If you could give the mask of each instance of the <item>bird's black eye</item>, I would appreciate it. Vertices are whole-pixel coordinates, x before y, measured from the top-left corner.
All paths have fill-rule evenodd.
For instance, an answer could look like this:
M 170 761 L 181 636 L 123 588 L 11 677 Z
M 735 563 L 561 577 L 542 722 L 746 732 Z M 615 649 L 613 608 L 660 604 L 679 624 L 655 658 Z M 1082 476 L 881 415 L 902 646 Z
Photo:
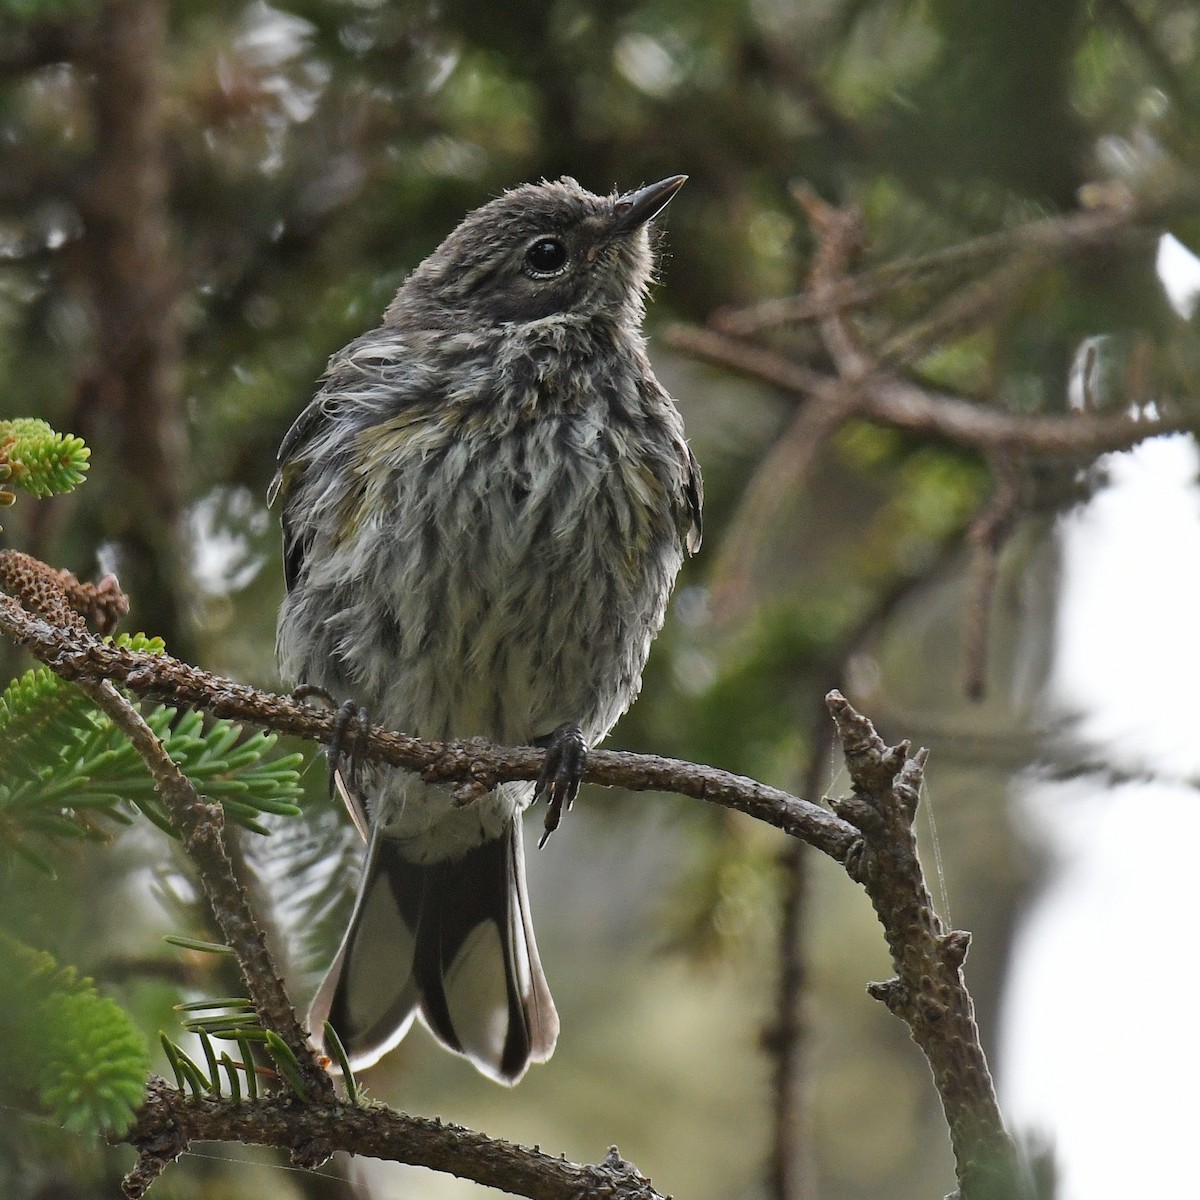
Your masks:
M 552 237 L 543 237 L 532 243 L 526 251 L 525 260 L 525 271 L 536 278 L 550 277 L 559 274 L 566 266 L 568 258 L 567 249 L 559 239 Z

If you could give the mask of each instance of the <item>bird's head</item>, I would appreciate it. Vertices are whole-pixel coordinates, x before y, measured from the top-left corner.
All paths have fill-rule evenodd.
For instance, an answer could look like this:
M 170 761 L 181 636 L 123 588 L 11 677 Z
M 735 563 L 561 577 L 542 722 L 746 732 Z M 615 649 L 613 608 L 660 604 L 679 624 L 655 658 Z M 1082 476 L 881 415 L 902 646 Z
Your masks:
M 519 186 L 467 215 L 457 228 L 409 276 L 386 315 L 390 323 L 442 328 L 483 326 L 534 321 L 562 313 L 595 316 L 605 314 L 625 324 L 640 322 L 647 287 L 652 277 L 654 262 L 647 226 L 683 185 L 687 176 L 677 175 L 621 195 L 598 196 L 569 178 Z

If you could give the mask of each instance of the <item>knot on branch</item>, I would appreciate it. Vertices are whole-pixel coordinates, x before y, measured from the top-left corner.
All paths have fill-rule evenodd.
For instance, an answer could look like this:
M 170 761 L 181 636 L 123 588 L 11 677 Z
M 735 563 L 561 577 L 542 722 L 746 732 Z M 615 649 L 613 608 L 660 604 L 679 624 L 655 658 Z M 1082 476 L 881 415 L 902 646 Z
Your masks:
M 866 843 L 863 838 L 858 838 L 850 844 L 844 859 L 844 866 L 850 878 L 860 884 L 865 884 L 868 872 L 868 859 Z M 837 802 L 831 802 L 836 815 L 837 811 Z
M 594 1176 L 598 1185 L 595 1189 L 595 1194 L 605 1194 L 617 1197 L 654 1195 L 651 1180 L 620 1154 L 616 1145 L 610 1146 L 604 1158 L 600 1163 L 589 1169 L 588 1173 Z
M 893 978 L 886 981 L 869 982 L 866 989 L 869 996 L 882 1003 L 894 1014 L 899 1014 L 905 1008 L 906 992 L 899 978 Z
M 876 843 L 884 839 L 886 823 L 883 815 L 871 799 L 857 791 L 849 796 L 831 799 L 831 805 L 836 815 L 853 825 L 862 832 L 868 841 Z
M 941 947 L 943 959 L 949 968 L 956 971 L 961 968 L 966 958 L 970 946 L 971 936 L 970 931 L 960 930 L 952 930 L 941 938 Z
M 129 672 L 125 681 L 133 690 L 139 690 L 148 686 L 153 682 L 155 675 L 154 669 L 148 665 L 134 666 Z
M 903 762 L 894 782 L 893 791 L 909 824 L 914 820 L 919 801 L 925 766 L 928 760 L 928 751 L 922 748 Z M 910 742 L 901 743 L 907 753 Z
M 931 995 L 923 994 L 920 999 L 920 1009 L 922 1018 L 929 1024 L 935 1024 L 941 1021 L 947 1014 L 949 1008 L 942 1001 Z
M 421 779 L 427 783 L 437 783 L 452 780 L 464 780 L 481 779 L 480 769 L 475 760 L 478 747 L 487 744 L 478 739 L 467 739 L 463 741 L 445 742 L 437 745 L 437 754 L 421 769 Z
M 484 739 L 469 739 L 465 742 L 447 747 L 447 764 L 439 763 L 431 766 L 425 774 L 427 781 L 448 768 L 452 762 L 454 777 L 462 776 L 461 781 L 452 789 L 452 800 L 455 805 L 465 807 L 481 799 L 494 789 L 499 781 L 494 770 L 477 755 L 490 747 Z

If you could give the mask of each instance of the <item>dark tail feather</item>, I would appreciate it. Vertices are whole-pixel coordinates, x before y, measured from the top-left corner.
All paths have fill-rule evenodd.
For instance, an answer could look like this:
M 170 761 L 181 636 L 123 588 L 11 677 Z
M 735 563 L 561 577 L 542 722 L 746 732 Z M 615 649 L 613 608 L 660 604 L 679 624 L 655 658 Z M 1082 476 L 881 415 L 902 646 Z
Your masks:
M 446 1047 L 469 1058 L 485 1074 L 509 1085 L 518 1082 L 531 1061 L 546 1061 L 554 1050 L 559 1022 L 540 964 L 526 893 L 521 827 L 518 819 L 497 839 L 477 847 L 458 860 L 431 864 L 409 863 L 399 855 L 398 844 L 375 836 L 349 930 L 309 1012 L 310 1031 L 319 1039 L 324 1019 L 331 1020 L 356 1070 L 370 1065 L 399 1042 L 417 1014 Z

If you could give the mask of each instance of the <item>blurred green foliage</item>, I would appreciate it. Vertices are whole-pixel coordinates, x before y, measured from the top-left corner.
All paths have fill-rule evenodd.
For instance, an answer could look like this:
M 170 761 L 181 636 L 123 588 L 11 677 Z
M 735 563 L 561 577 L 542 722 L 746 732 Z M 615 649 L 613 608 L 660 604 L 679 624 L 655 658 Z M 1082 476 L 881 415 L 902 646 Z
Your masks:
M 25 672 L 0 693 L 0 738 L 6 750 L 0 768 L 0 894 L 19 907 L 26 894 L 16 885 L 18 862 L 68 886 L 70 850 L 79 840 L 106 843 L 138 811 L 169 836 L 178 836 L 156 795 L 149 772 L 126 738 L 74 687 L 44 667 Z M 69 967 L 60 969 L 51 955 L 0 933 L 0 950 L 8 966 L 9 986 L 0 990 L 0 1050 L 20 1068 L 0 1092 L 8 1100 L 27 1101 L 30 1095 L 67 1130 L 82 1134 L 121 1133 L 130 1123 L 144 1092 L 149 1062 L 145 1041 L 128 1014 Z M 242 827 L 265 834 L 263 815 L 297 816 L 299 755 L 271 755 L 277 737 L 260 732 L 246 738 L 238 725 L 160 706 L 146 712 L 147 724 L 194 783 Z M 162 640 L 121 634 L 118 644 L 150 653 L 162 653 Z
M 138 810 L 167 835 L 178 836 L 160 803 L 149 772 L 129 742 L 83 694 L 46 668 L 37 668 L 14 680 L 0 695 L 0 734 L 7 751 L 0 773 L 0 863 L 13 854 L 53 875 L 53 865 L 30 841 L 62 838 L 107 841 L 112 824 L 129 824 L 128 806 Z M 271 756 L 277 736 L 260 732 L 245 737 L 240 726 L 225 720 L 205 721 L 201 714 L 159 706 L 148 709 L 144 718 L 171 757 L 209 798 L 220 803 L 228 817 L 255 832 L 268 833 L 259 820 L 266 814 L 297 816 L 299 754 Z M 117 643 L 132 649 L 161 654 L 162 640 L 121 634 Z
M 89 451 L 80 438 L 54 432 L 46 422 L 30 418 L 18 418 L 13 420 L 0 420 L 0 481 L 35 496 L 44 497 L 69 492 L 83 480 L 88 466 Z M 5 488 L 0 488 L 0 505 L 6 506 L 14 502 L 15 496 Z
M 92 1135 L 107 1131 L 122 1132 L 129 1124 L 144 1095 L 149 1062 L 145 1040 L 126 1013 L 111 1000 L 98 994 L 88 979 L 80 979 L 71 968 L 60 969 L 52 957 L 0 932 L 0 949 L 5 961 L 6 986 L 0 993 L 0 1047 L 14 1070 L 9 1073 L 1 1094 L 10 1099 L 20 1099 L 26 1091 L 35 1093 L 42 1108 L 48 1111 L 70 1131 Z

